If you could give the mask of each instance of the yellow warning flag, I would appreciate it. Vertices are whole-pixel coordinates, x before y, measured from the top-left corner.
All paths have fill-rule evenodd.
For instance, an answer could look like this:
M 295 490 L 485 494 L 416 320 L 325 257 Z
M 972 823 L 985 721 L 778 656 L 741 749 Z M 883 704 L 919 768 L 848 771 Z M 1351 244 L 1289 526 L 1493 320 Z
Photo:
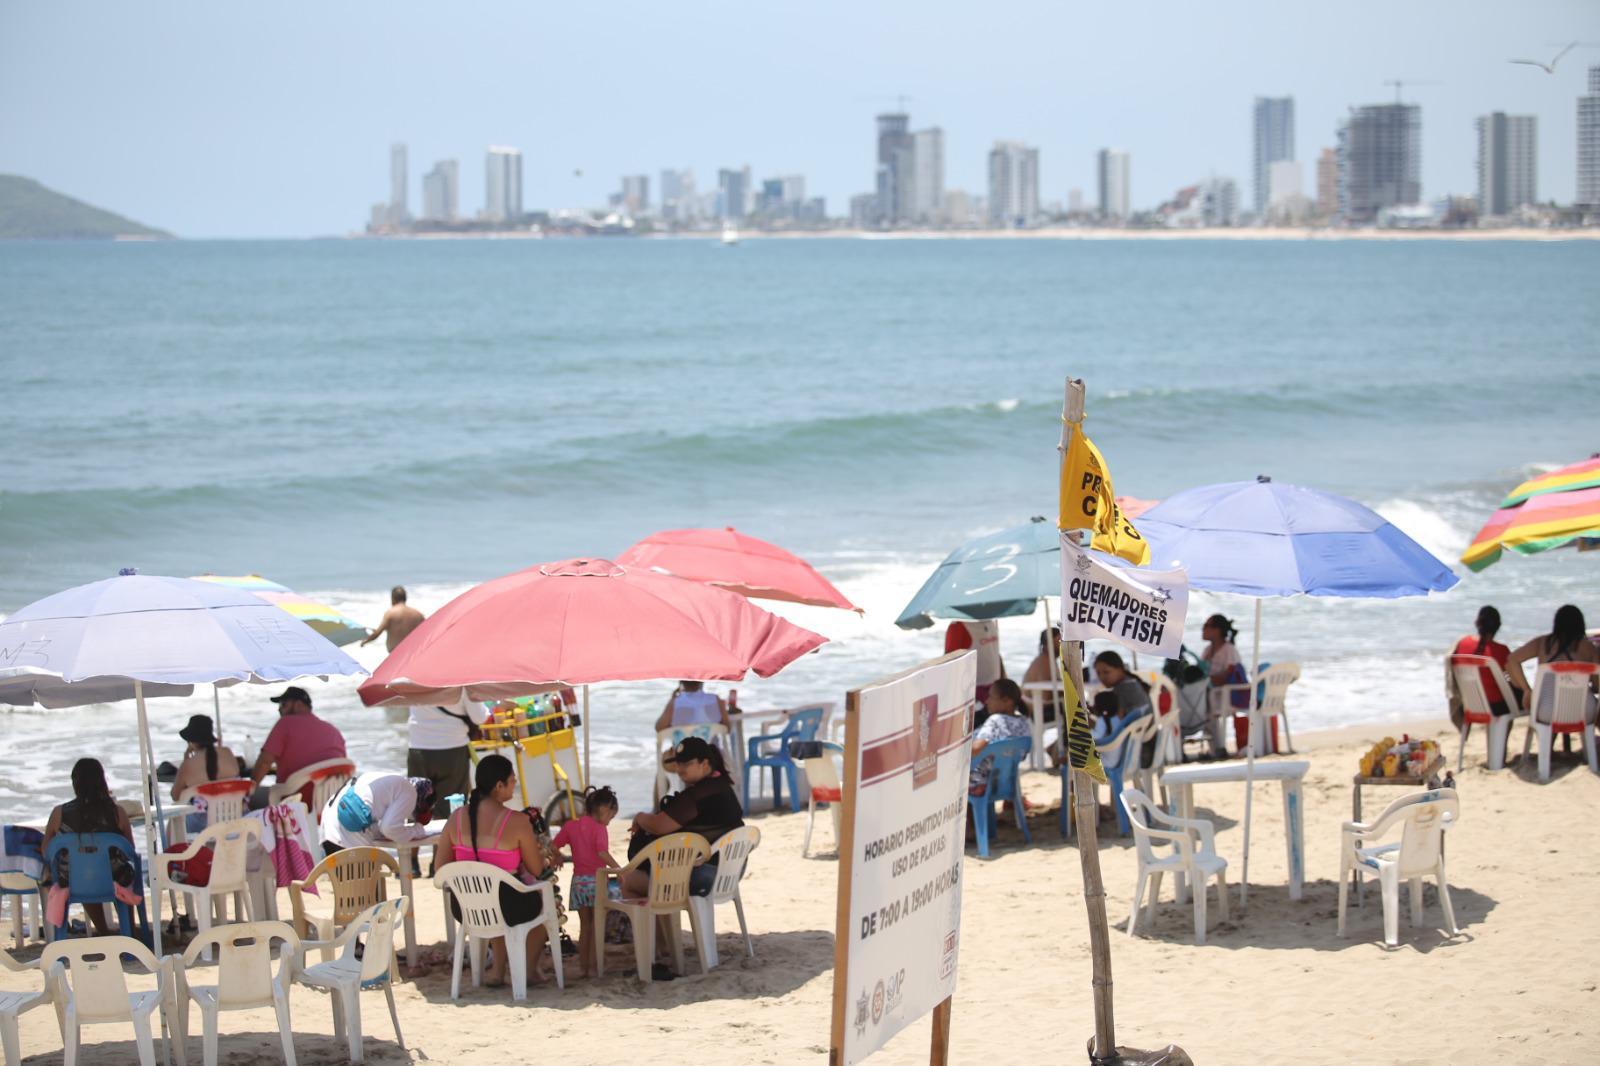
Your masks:
M 1072 769 L 1084 771 L 1094 780 L 1102 784 L 1109 784 L 1098 753 L 1091 726 L 1077 678 L 1072 676 L 1064 657 L 1060 655 L 1059 659 L 1066 706 L 1070 708 L 1064 747 L 1067 760 Z
M 1115 555 L 1141 567 L 1149 562 L 1149 545 L 1116 504 L 1112 483 L 1099 450 L 1078 426 L 1073 426 L 1067 452 L 1061 468 L 1058 529 L 1089 529 L 1093 531 L 1092 548 Z

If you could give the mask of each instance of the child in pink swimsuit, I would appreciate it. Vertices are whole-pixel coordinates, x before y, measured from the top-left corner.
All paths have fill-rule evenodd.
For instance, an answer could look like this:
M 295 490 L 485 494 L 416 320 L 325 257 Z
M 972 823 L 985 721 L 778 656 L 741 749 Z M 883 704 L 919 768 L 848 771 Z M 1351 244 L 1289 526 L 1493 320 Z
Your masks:
M 580 956 L 583 977 L 593 976 L 596 971 L 599 951 L 604 949 L 595 927 L 595 910 L 598 869 L 622 866 L 610 855 L 607 827 L 619 810 L 618 801 L 612 789 L 591 787 L 584 795 L 585 815 L 562 825 L 553 842 L 555 849 L 570 848 L 573 870 L 569 901 L 571 907 L 580 911 Z

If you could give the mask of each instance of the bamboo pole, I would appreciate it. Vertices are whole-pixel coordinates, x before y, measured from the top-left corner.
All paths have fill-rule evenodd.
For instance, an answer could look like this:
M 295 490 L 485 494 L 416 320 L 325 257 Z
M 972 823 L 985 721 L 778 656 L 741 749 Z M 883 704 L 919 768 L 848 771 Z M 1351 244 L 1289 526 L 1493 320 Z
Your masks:
M 1113 980 L 1105 895 L 1098 851 L 1097 821 L 1098 812 L 1093 779 L 1085 771 L 1071 770 L 1080 857 L 1091 944 L 1093 998 L 1095 1014 L 1095 1032 L 1090 1047 L 1091 1062 L 1111 1059 L 1116 1053 L 1113 1001 Z M 1084 421 L 1085 385 L 1081 379 L 1069 378 L 1066 383 L 1062 429 L 1059 447 L 1061 463 L 1065 462 L 1069 433 Z M 1082 642 L 1062 641 L 1066 664 L 1062 694 L 1062 713 L 1066 714 L 1069 683 L 1073 706 L 1082 705 Z

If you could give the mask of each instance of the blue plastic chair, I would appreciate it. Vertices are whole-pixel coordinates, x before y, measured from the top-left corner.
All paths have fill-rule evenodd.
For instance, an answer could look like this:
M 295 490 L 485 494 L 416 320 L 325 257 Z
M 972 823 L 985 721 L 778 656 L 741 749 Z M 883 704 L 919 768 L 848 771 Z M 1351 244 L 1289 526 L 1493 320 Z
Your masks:
M 129 858 L 135 870 L 137 891 L 143 892 L 143 872 L 139 852 L 128 839 L 117 833 L 85 833 L 66 832 L 55 835 L 45 857 L 47 871 L 55 871 L 59 854 L 67 853 L 68 911 L 75 904 L 112 904 L 116 907 L 120 931 L 124 936 L 135 930 L 132 907 L 116 898 L 109 848 L 115 846 Z M 149 947 L 154 945 L 145 904 L 142 899 L 137 908 L 139 936 Z M 46 923 L 47 940 L 52 942 L 63 936 L 64 930 Z
M 1147 724 L 1148 714 L 1130 722 L 1106 745 L 1096 745 L 1102 757 L 1109 751 L 1121 746 L 1121 754 L 1116 766 L 1102 764 L 1111 790 L 1112 803 L 1116 813 L 1120 835 L 1127 836 L 1131 831 L 1131 823 L 1119 798 L 1122 792 L 1125 772 L 1140 770 L 1143 739 L 1138 739 Z M 1058 813 L 1058 829 L 1064 840 L 1070 837 L 1070 765 L 1064 762 L 1059 769 L 1062 791 L 1061 807 Z
M 743 788 L 745 810 L 750 810 L 750 792 L 751 778 L 763 767 L 770 769 L 773 783 L 773 806 L 776 810 L 782 804 L 782 777 L 787 777 L 790 797 L 789 802 L 791 812 L 796 813 L 802 808 L 799 783 L 801 768 L 789 754 L 789 746 L 792 741 L 814 741 L 822 723 L 823 707 L 813 707 L 793 711 L 788 715 L 784 728 L 780 734 L 752 737 L 747 740 L 748 753 L 745 762 Z M 768 754 L 762 754 L 761 748 L 775 744 L 775 750 Z
M 969 806 L 972 811 L 979 857 L 989 857 L 989 838 L 997 833 L 999 818 L 994 804 L 1005 801 L 1012 802 L 1017 824 L 1025 841 L 1031 844 L 1031 836 L 1028 830 L 1021 788 L 1020 767 L 1031 751 L 1032 738 L 1024 736 L 989 742 L 978 756 L 976 766 L 988 761 L 990 768 L 984 791 L 980 795 L 969 796 Z

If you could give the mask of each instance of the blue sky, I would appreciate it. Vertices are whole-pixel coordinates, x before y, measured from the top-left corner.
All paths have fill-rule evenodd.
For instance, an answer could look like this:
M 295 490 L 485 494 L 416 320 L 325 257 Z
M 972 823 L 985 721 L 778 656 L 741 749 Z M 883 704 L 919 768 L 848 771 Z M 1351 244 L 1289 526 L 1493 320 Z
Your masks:
M 624 172 L 657 175 L 663 166 L 693 166 L 704 190 L 720 166 L 752 165 L 755 178 L 801 172 L 836 214 L 872 181 L 873 115 L 905 93 L 914 126 L 941 125 L 946 133 L 947 185 L 983 193 L 985 154 L 995 138 L 1018 138 L 1041 147 L 1042 199 L 1064 201 L 1073 186 L 1093 197 L 1093 152 L 1106 145 L 1131 151 L 1134 205 L 1150 206 L 1207 174 L 1235 176 L 1249 199 L 1250 105 L 1256 93 L 1297 97 L 1297 153 L 1308 171 L 1348 106 L 1394 99 L 1385 78 L 1438 82 L 1406 91 L 1424 110 L 1424 195 L 1475 191 L 1473 117 L 1495 109 L 1539 116 L 1539 195 L 1567 201 L 1574 190 L 1575 102 L 1600 45 L 1578 48 L 1550 75 L 1505 60 L 1553 55 L 1561 41 L 1600 42 L 1600 4 L 1592 0 L 1423 0 L 1308 4 L 1218 0 L 1208 5 L 884 0 L 574 4 L 373 2 L 241 4 L 0 0 L 0 172 L 16 173 L 187 237 L 341 234 L 361 227 L 371 202 L 387 197 L 389 142 L 409 143 L 415 210 L 421 172 L 441 157 L 460 159 L 464 213 L 482 206 L 484 146 L 514 144 L 525 152 L 525 204 L 532 209 L 602 203 Z

